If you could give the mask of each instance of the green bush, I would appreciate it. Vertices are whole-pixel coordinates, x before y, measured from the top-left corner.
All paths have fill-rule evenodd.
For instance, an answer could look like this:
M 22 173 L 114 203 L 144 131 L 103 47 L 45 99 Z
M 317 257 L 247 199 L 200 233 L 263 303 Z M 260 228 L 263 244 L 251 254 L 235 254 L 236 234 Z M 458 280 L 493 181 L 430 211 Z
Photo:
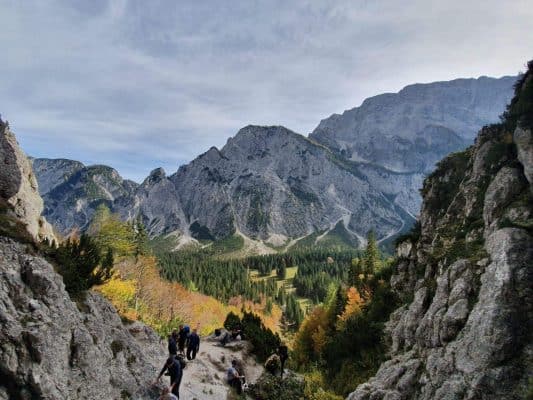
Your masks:
M 239 316 L 232 312 L 229 312 L 223 324 L 226 329 L 231 331 L 232 330 L 241 327 L 241 321 L 239 317 Z
M 108 251 L 106 257 L 102 260 L 101 252 L 95 241 L 87 235 L 82 235 L 78 241 L 73 241 L 69 240 L 61 245 L 56 249 L 51 251 L 49 255 L 53 260 L 57 268 L 57 272 L 61 274 L 65 283 L 65 287 L 71 296 L 75 296 L 84 291 L 89 290 L 92 286 L 101 284 L 108 280 L 112 274 L 113 258 L 112 251 Z
M 299 400 L 304 399 L 304 382 L 296 377 L 294 374 L 289 373 L 286 377 L 282 379 L 278 376 L 273 376 L 272 374 L 264 372 L 254 384 L 250 385 L 249 393 L 253 399 L 270 400 Z
M 274 334 L 271 330 L 265 327 L 260 318 L 260 317 L 253 313 L 244 311 L 242 320 L 235 314 L 231 312 L 228 314 L 224 323 L 224 327 L 229 330 L 239 327 L 241 328 L 246 339 L 252 343 L 253 347 L 253 352 L 260 362 L 264 362 L 268 357 L 276 351 L 280 343 L 280 339 L 278 334 Z

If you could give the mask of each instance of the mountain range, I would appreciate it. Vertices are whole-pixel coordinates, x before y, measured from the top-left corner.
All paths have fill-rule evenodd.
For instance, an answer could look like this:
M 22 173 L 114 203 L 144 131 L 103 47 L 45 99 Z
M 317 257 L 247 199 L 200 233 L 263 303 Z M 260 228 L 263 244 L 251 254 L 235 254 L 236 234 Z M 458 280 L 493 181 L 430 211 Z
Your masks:
M 126 220 L 141 217 L 152 236 L 174 233 L 180 244 L 221 239 L 236 234 L 263 244 L 263 252 L 290 246 L 303 237 L 311 237 L 315 243 L 334 237 L 339 243 L 352 246 L 362 245 L 369 230 L 373 229 L 381 242 L 385 243 L 412 226 L 422 201 L 419 192 L 424 178 L 437 161 L 448 153 L 466 148 L 482 126 L 497 121 L 511 97 L 516 77 L 482 78 L 406 86 L 399 93 L 379 95 L 365 100 L 361 106 L 323 119 L 308 138 L 281 126 L 248 126 L 243 128 L 220 149 L 213 147 L 171 175 L 158 167 L 140 184 L 122 178 L 115 169 L 105 166 L 86 166 L 76 161 L 61 159 L 33 159 L 34 168 L 45 205 L 44 215 L 63 235 L 75 228 L 85 229 L 98 205 L 104 203 Z

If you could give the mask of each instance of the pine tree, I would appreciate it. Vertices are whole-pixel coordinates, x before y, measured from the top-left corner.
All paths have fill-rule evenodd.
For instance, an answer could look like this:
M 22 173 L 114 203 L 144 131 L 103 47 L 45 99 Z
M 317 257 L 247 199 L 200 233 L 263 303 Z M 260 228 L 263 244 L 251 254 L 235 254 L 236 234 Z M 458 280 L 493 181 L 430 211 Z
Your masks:
M 279 305 L 282 306 L 286 303 L 286 294 L 284 289 L 283 286 L 279 288 L 276 300 Z
M 281 264 L 277 271 L 277 275 L 279 279 L 284 280 L 286 279 L 287 269 L 286 263 L 284 259 L 282 259 L 281 262 Z
M 136 220 L 134 226 L 135 253 L 136 258 L 140 255 L 145 255 L 148 253 L 149 249 L 148 243 L 149 239 L 144 224 L 143 224 L 141 216 L 139 215 Z
M 381 259 L 374 231 L 372 230 L 368 233 L 367 240 L 367 244 L 364 257 L 364 263 L 365 273 L 372 274 L 379 270 L 381 266 Z
M 362 260 L 357 257 L 351 260 L 349 276 L 348 283 L 351 286 L 357 287 L 357 286 L 359 282 L 359 276 L 361 273 Z
M 102 284 L 111 277 L 112 257 L 112 253 L 107 255 L 105 262 L 100 265 L 101 258 L 100 251 L 95 241 L 87 235 L 82 235 L 78 242 L 70 240 L 59 246 L 55 253 L 55 258 L 58 264 L 58 271 L 63 277 L 66 289 L 72 296 L 89 289 L 93 286 Z

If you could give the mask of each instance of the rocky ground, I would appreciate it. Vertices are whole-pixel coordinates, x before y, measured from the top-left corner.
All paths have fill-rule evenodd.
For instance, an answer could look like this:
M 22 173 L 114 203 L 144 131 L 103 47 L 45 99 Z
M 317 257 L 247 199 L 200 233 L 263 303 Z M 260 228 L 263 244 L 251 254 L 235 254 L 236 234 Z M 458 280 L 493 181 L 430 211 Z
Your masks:
M 180 391 L 180 398 L 186 399 L 207 400 L 217 400 L 226 399 L 230 389 L 226 383 L 225 379 L 227 370 L 230 366 L 233 359 L 235 359 L 243 365 L 244 373 L 248 382 L 255 382 L 263 371 L 263 367 L 256 363 L 255 359 L 249 354 L 250 344 L 246 341 L 240 341 L 232 342 L 224 347 L 220 346 L 218 340 L 214 337 L 202 339 L 199 353 L 194 361 L 189 362 L 184 370 L 183 378 Z

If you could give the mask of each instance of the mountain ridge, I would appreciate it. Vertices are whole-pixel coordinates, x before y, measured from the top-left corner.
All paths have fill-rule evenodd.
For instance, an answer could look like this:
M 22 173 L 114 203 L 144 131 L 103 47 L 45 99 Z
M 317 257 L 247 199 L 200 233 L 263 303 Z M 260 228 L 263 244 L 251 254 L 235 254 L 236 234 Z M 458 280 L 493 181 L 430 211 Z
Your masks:
M 53 180 L 62 182 L 61 190 L 42 192 L 46 207 L 45 214 L 65 233 L 74 226 L 84 230 L 98 205 L 103 203 L 126 219 L 142 218 L 152 236 L 176 232 L 180 242 L 188 243 L 200 240 L 216 240 L 239 232 L 248 238 L 280 246 L 318 231 L 331 230 L 340 222 L 361 246 L 369 229 L 374 229 L 382 242 L 410 227 L 418 212 L 421 199 L 418 193 L 425 173 L 421 171 L 398 170 L 379 160 L 355 159 L 313 133 L 306 137 L 281 126 L 260 126 L 251 124 L 242 128 L 220 149 L 213 147 L 170 174 L 159 168 L 153 169 L 141 185 L 125 180 L 112 168 L 97 179 L 92 172 L 98 168 L 74 163 L 67 168 L 59 166 L 56 174 L 43 168 L 46 162 L 36 159 L 36 173 L 45 189 L 54 188 Z M 419 150 L 442 146 L 440 153 L 466 147 L 467 142 L 447 127 L 430 127 L 414 142 Z M 415 84 L 405 88 L 399 93 L 409 99 L 421 87 L 430 92 L 433 86 L 450 86 L 449 81 L 434 84 Z M 450 84 L 461 88 L 455 97 L 471 90 L 460 86 L 466 82 L 470 86 L 480 85 L 478 80 L 458 79 Z M 374 104 L 382 98 L 395 98 L 400 94 L 384 94 L 365 100 L 364 104 Z M 504 81 L 486 78 L 487 82 L 507 85 L 513 77 L 506 77 Z M 375 142 L 388 142 L 386 136 Z M 80 175 L 73 175 L 72 168 Z

